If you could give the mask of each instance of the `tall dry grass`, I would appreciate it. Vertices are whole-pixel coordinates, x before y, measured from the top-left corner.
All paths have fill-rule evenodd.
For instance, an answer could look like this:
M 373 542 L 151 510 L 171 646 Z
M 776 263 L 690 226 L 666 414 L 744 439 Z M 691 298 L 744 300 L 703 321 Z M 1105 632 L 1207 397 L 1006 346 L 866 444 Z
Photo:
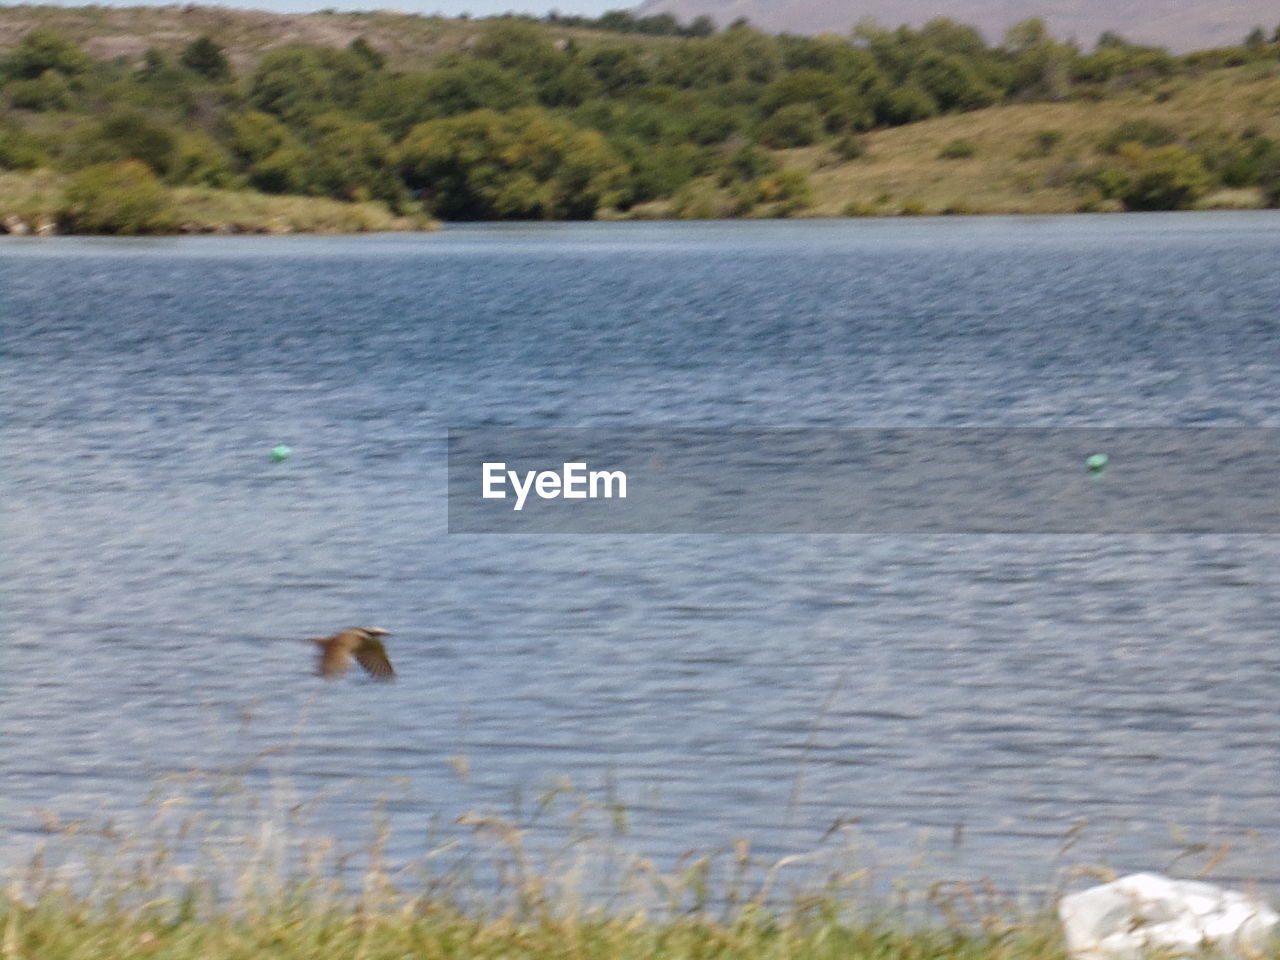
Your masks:
M 936 884 L 921 891 L 876 895 L 870 870 L 858 866 L 854 844 L 766 861 L 744 840 L 660 865 L 622 845 L 626 813 L 615 800 L 586 796 L 563 784 L 538 797 L 539 809 L 561 804 L 558 830 L 536 835 L 513 818 L 486 811 L 466 811 L 448 828 L 428 837 L 420 854 L 408 860 L 389 857 L 390 817 L 375 802 L 362 843 L 350 847 L 315 830 L 314 805 L 281 779 L 255 790 L 241 774 L 172 778 L 156 788 L 145 821 L 129 826 L 64 821 L 45 813 L 44 839 L 0 893 L 0 957 L 36 960 L 113 960 L 117 958 L 402 958 L 630 960 L 634 958 L 815 958 L 883 960 L 1063 960 L 1058 930 L 1047 914 L 987 884 Z

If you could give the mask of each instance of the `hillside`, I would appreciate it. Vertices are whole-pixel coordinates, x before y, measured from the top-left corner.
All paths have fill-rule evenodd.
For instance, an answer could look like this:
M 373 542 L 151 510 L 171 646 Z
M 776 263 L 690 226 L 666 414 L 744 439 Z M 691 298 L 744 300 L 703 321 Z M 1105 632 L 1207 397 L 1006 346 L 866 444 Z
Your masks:
M 103 6 L 48 6 L 23 4 L 0 6 L 0 53 L 11 48 L 31 29 L 50 29 L 74 43 L 95 59 L 140 61 L 150 47 L 172 54 L 202 35 L 223 47 L 237 75 L 250 71 L 265 52 L 295 44 L 341 49 L 361 37 L 387 57 L 389 66 L 399 68 L 465 50 L 484 29 L 484 21 L 413 15 L 390 10 L 285 14 L 261 10 L 193 5 L 121 7 Z M 554 29 L 555 38 L 591 43 L 600 32 L 565 26 Z
M 1169 209 L 1280 205 L 1280 41 L 1272 38 L 1180 56 L 1115 38 L 1085 53 L 1032 21 L 998 46 L 954 21 L 936 21 L 919 30 L 862 28 L 856 38 L 775 36 L 741 25 L 722 30 L 665 17 L 443 19 L 385 12 L 290 15 L 196 7 L 132 8 L 25 6 L 0 9 L 0 229 L 9 232 L 264 232 L 422 229 L 436 220 L 755 217 Z
M 807 172 L 812 201 L 789 215 L 808 217 L 986 214 L 1048 214 L 1122 211 L 1122 201 L 1103 196 L 1094 183 L 1097 171 L 1123 168 L 1124 161 L 1098 153 L 1098 145 L 1113 131 L 1136 122 L 1181 133 L 1181 140 L 1220 157 L 1242 143 L 1280 141 L 1280 72 L 1234 67 L 1194 81 L 1131 94 L 1102 102 L 1040 103 L 999 106 L 868 133 L 861 138 L 859 157 L 845 160 L 831 144 L 778 151 L 783 168 Z M 728 192 L 703 183 L 672 199 L 637 208 L 633 214 L 640 217 L 725 216 L 733 204 Z M 1267 205 L 1258 185 L 1217 184 L 1209 185 L 1191 205 L 1198 209 L 1248 209 Z M 973 148 L 969 156 L 947 156 L 957 143 Z
M 1184 83 L 1172 82 L 1098 102 L 1039 103 L 998 106 L 967 114 L 937 118 L 866 135 L 864 156 L 844 163 L 829 150 L 810 148 L 790 152 L 787 164 L 809 170 L 815 200 L 807 214 L 819 216 L 895 214 L 903 211 L 927 213 L 1066 213 L 1084 209 L 1120 210 L 1121 202 L 1102 198 L 1088 180 L 1089 170 L 1111 160 L 1096 149 L 1109 133 L 1135 121 L 1178 132 L 1187 144 L 1199 144 L 1208 155 L 1230 152 L 1234 144 L 1262 139 L 1280 140 L 1280 71 L 1233 67 Z M 1194 203 L 1199 208 L 1255 207 L 1263 204 L 1257 187 L 1215 184 Z M 973 145 L 971 157 L 943 157 L 946 146 L 959 142 Z
M 635 9 L 638 16 L 668 13 L 685 20 L 705 14 L 723 27 L 741 16 L 768 31 L 813 34 L 824 32 L 846 33 L 860 20 L 868 17 L 890 27 L 905 23 L 916 28 L 939 16 L 978 27 L 990 41 L 999 40 L 1011 25 L 1032 17 L 1043 17 L 1056 35 L 1074 39 L 1088 47 L 1103 31 L 1113 31 L 1134 42 L 1168 47 L 1176 53 L 1237 43 L 1257 25 L 1269 32 L 1280 22 L 1280 11 L 1271 0 L 1206 0 L 1199 2 L 1172 0 L 1005 0 L 996 3 L 989 0 L 646 0 Z

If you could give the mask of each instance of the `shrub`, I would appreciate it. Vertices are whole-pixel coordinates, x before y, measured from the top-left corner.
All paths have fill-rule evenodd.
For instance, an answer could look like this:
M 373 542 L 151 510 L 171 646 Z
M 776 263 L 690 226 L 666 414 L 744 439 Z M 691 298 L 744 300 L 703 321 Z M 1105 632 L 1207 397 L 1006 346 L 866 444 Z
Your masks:
M 34 79 L 12 81 L 6 87 L 10 104 L 14 108 L 35 111 L 53 111 L 69 109 L 73 103 L 73 97 L 70 85 L 64 75 L 54 70 L 47 70 Z
M 71 160 L 74 166 L 84 166 L 120 160 L 139 159 L 159 175 L 164 176 L 170 172 L 176 143 L 174 133 L 167 127 L 151 119 L 141 111 L 125 109 L 117 111 L 87 129 L 78 137 L 79 149 Z
M 365 38 L 361 36 L 352 41 L 346 48 L 352 53 L 359 57 L 374 71 L 382 70 L 386 63 L 386 57 L 380 52 L 368 44 Z
M 230 157 L 214 140 L 201 132 L 191 132 L 181 137 L 173 153 L 168 179 L 171 183 L 189 185 L 204 185 L 223 188 L 233 186 L 235 179 Z
M 976 146 L 973 142 L 963 139 L 956 139 L 945 144 L 940 150 L 938 156 L 943 159 L 965 159 L 973 157 L 977 152 Z
M 184 48 L 180 56 L 180 63 L 189 70 L 214 82 L 222 82 L 231 78 L 230 65 L 221 47 L 206 36 L 201 36 Z
M 811 204 L 813 200 L 813 193 L 806 174 L 801 170 L 792 168 L 782 170 L 775 175 L 763 179 L 757 183 L 757 201 L 777 204 L 777 212 L 782 215 L 788 214 Z
M 1123 143 L 1136 143 L 1149 148 L 1163 147 L 1175 143 L 1178 139 L 1178 133 L 1166 125 L 1153 121 L 1140 119 L 1124 122 L 1105 135 L 1097 144 L 1097 152 L 1105 154 L 1116 154 Z
M 821 114 L 816 106 L 810 103 L 798 103 L 779 108 L 760 128 L 760 140 L 767 145 L 776 148 L 802 147 L 812 144 L 821 136 L 823 128 Z
M 1032 141 L 1036 153 L 1041 156 L 1048 156 L 1064 141 L 1064 135 L 1060 130 L 1047 129 L 1036 132 L 1033 136 Z
M 890 125 L 902 125 L 930 118 L 938 113 L 938 106 L 930 94 L 917 85 L 909 84 L 893 91 L 882 104 L 878 111 L 881 120 Z
M 932 97 L 941 110 L 971 109 L 989 105 L 997 99 L 997 92 L 981 80 L 965 59 L 955 55 L 932 51 L 924 56 L 917 65 L 916 74 L 921 87 Z
M 395 158 L 405 183 L 428 198 L 435 214 L 450 219 L 590 219 L 598 207 L 615 205 L 621 198 L 628 168 L 597 131 L 580 129 L 567 120 L 537 108 L 526 108 L 505 113 L 483 110 L 417 125 L 399 146 Z
M 881 213 L 876 205 L 864 201 L 854 200 L 848 202 L 842 209 L 842 216 L 850 218 L 856 218 L 877 216 Z
M 1268 207 L 1280 207 L 1280 147 L 1274 147 L 1259 159 L 1257 171 L 1257 181 L 1263 192 L 1264 201 Z
M 1165 146 L 1149 151 L 1137 146 L 1124 153 L 1134 173 L 1121 185 L 1117 194 L 1127 210 L 1186 210 L 1202 197 L 1210 185 L 1210 178 L 1198 156 L 1178 146 Z
M 395 175 L 390 162 L 390 143 L 374 124 L 358 120 L 339 113 L 327 113 L 316 118 L 308 127 L 313 148 L 310 189 L 335 199 L 350 200 L 378 199 L 397 205 L 408 199 L 403 185 Z
M 66 77 L 81 73 L 89 69 L 91 61 L 80 49 L 54 32 L 43 29 L 36 29 L 28 32 L 3 61 L 3 72 L 9 79 L 32 80 L 51 70 Z
M 227 116 L 225 120 L 231 149 L 237 157 L 249 164 L 260 162 L 283 148 L 296 146 L 296 139 L 289 129 L 277 119 L 263 112 L 251 110 Z
M 168 194 L 147 165 L 137 160 L 128 160 L 123 162 L 97 165 L 80 171 L 66 190 L 63 216 L 77 232 L 129 235 L 172 231 L 176 225 Z
M 291 122 L 310 117 L 336 108 L 349 109 L 359 102 L 373 72 L 362 57 L 348 50 L 337 50 L 321 47 L 280 47 L 263 56 L 249 82 L 249 102 L 259 110 Z
M 310 153 L 299 145 L 291 143 L 280 148 L 252 165 L 248 172 L 249 183 L 256 189 L 266 193 L 281 194 L 301 194 L 307 192 L 311 182 Z
M 778 163 L 770 153 L 753 144 L 746 144 L 737 149 L 726 161 L 720 177 L 722 187 L 735 180 L 755 180 L 778 169 Z
M 694 219 L 711 219 L 719 217 L 723 211 L 720 197 L 711 185 L 701 181 L 696 181 L 685 185 L 672 199 L 671 216 L 677 219 L 687 220 Z
M 834 150 L 837 156 L 843 161 L 849 161 L 864 157 L 867 152 L 866 142 L 864 138 L 855 134 L 847 134 L 835 141 Z
M 25 170 L 34 169 L 48 163 L 48 156 L 33 137 L 17 126 L 5 124 L 0 126 L 0 169 L 20 169 Z

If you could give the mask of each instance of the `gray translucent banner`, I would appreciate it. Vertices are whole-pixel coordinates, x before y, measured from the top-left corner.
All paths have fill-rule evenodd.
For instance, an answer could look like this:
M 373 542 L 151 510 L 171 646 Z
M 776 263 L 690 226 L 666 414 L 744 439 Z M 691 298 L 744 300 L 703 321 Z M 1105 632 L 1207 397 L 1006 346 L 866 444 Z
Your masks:
M 449 432 L 449 531 L 463 533 L 1280 533 L 1280 430 L 1247 428 L 1173 428 L 673 429 L 484 429 Z

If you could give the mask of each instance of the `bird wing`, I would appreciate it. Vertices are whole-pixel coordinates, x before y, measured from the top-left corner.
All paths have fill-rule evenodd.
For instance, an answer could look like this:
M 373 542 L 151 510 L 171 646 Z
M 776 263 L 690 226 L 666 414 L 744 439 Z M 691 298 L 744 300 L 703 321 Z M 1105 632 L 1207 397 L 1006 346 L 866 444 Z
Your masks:
M 317 671 L 319 675 L 325 678 L 335 678 L 344 675 L 349 667 L 350 655 L 349 648 L 334 638 L 326 640 L 317 640 L 320 650 Z
M 371 676 L 378 680 L 390 680 L 396 675 L 386 653 L 384 645 L 375 638 L 367 637 L 355 651 L 355 657 L 357 661 Z

